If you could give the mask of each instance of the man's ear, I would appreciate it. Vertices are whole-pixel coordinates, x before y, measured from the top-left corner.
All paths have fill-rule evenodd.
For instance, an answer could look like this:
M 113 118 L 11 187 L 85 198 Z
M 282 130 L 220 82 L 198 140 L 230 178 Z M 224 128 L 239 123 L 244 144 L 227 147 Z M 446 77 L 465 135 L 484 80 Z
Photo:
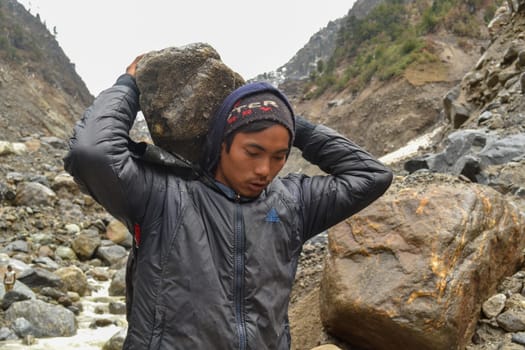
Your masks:
M 231 148 L 231 143 L 228 147 L 228 144 L 226 140 L 221 143 L 221 150 L 220 154 L 222 155 L 223 153 L 228 154 Z

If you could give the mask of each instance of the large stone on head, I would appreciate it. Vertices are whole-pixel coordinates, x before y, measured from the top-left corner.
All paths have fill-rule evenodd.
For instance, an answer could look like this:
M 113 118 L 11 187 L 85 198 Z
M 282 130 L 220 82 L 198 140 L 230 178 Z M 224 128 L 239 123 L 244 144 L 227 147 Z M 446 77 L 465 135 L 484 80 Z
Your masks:
M 195 43 L 180 47 L 173 47 L 147 53 L 140 61 L 137 66 L 136 77 L 137 84 L 140 91 L 140 104 L 154 143 L 158 146 L 168 151 L 195 163 L 198 162 L 208 130 L 209 123 L 214 111 L 231 92 L 244 84 L 243 78 L 224 64 L 216 50 L 206 43 Z

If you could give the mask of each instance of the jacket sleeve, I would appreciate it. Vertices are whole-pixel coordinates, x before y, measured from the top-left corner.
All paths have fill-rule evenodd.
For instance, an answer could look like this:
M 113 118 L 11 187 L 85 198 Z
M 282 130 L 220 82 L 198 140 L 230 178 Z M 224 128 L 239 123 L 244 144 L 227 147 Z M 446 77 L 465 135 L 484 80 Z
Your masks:
M 304 158 L 328 174 L 324 176 L 302 177 L 300 187 L 302 205 L 303 237 L 306 240 L 349 217 L 366 207 L 382 195 L 390 186 L 393 176 L 391 170 L 347 138 L 327 127 L 322 125 L 313 125 L 300 116 L 296 120 L 297 125 L 296 138 L 293 144 L 300 149 Z
M 144 210 L 144 203 L 147 203 L 148 189 L 151 184 L 151 177 L 134 155 L 138 147 L 129 137 L 129 133 L 139 109 L 138 92 L 134 79 L 128 75 L 122 75 L 114 86 L 102 92 L 85 112 L 81 119 L 76 125 L 69 141 L 70 150 L 64 159 L 65 169 L 72 175 L 83 191 L 89 194 L 111 214 L 131 227 L 133 223 L 138 222 Z

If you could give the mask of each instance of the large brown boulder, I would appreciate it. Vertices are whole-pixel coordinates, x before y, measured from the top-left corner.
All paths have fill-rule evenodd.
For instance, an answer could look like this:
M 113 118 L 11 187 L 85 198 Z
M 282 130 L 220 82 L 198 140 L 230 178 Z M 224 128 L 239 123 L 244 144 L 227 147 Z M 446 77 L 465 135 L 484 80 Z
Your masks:
M 210 119 L 214 111 L 229 93 L 244 84 L 243 78 L 224 64 L 216 50 L 206 43 L 195 43 L 186 46 L 178 47 L 172 47 L 147 53 L 139 62 L 136 73 L 136 79 L 140 94 L 140 104 L 154 143 L 169 152 L 178 154 L 186 159 L 194 162 L 198 161 L 208 128 Z
M 523 214 L 502 195 L 488 187 L 460 181 L 456 180 L 432 183 L 415 183 L 400 189 L 391 188 L 381 199 L 355 216 L 333 228 L 329 236 L 329 256 L 326 262 L 320 296 L 320 311 L 323 324 L 331 334 L 363 349 L 387 350 L 426 349 L 439 350 L 464 349 L 475 329 L 482 303 L 495 292 L 498 283 L 506 276 L 512 275 L 523 262 L 523 249 L 525 245 L 525 219 Z

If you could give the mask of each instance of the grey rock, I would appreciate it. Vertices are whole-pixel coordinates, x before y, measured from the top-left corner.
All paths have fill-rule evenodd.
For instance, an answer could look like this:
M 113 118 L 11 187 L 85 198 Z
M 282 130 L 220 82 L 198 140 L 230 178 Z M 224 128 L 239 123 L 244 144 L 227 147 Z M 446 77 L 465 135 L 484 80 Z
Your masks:
M 75 292 L 82 296 L 86 295 L 89 291 L 87 279 L 83 271 L 79 268 L 73 265 L 64 267 L 54 272 L 61 278 L 61 279 L 64 286 L 66 290 Z
M 1 250 L 4 252 L 19 252 L 28 253 L 30 250 L 30 246 L 28 242 L 21 240 L 16 240 L 6 245 L 4 249 Z
M 101 245 L 101 240 L 99 236 L 98 231 L 94 230 L 84 230 L 75 237 L 72 242 L 72 248 L 76 254 L 81 260 L 85 260 L 90 259 L 94 256 L 96 249 Z
M 127 328 L 123 328 L 118 332 L 114 335 L 103 345 L 102 350 L 120 350 L 122 349 L 127 332 Z
M 511 277 L 505 277 L 498 287 L 497 290 L 499 293 L 511 296 L 514 294 L 522 292 L 521 291 L 523 286 L 523 282 L 519 279 Z
M 97 250 L 95 255 L 103 261 L 108 265 L 112 265 L 117 263 L 121 260 L 127 256 L 127 250 L 123 247 L 119 245 L 112 244 L 107 246 L 100 246 Z
M 518 59 L 517 63 L 518 67 L 525 68 L 525 50 L 521 50 L 518 55 Z
M 38 233 L 32 234 L 30 237 L 31 242 L 32 242 L 39 245 L 46 245 L 53 244 L 55 243 L 55 239 L 56 237 L 49 233 L 45 233 L 39 232 Z
M 25 177 L 22 173 L 16 172 L 8 172 L 6 176 L 6 180 L 7 180 L 16 184 L 17 184 L 20 182 L 24 181 Z
M 2 327 L 1 329 L 0 327 L 0 341 L 7 340 L 13 340 L 18 338 L 16 334 L 13 331 L 6 327 Z
M 524 350 L 525 348 L 521 345 L 514 343 L 503 343 L 496 349 L 499 350 Z
M 18 185 L 15 200 L 15 204 L 18 206 L 37 206 L 39 205 L 52 206 L 56 199 L 56 195 L 54 191 L 47 187 L 37 182 L 26 182 Z
M 429 165 L 427 161 L 427 156 L 423 156 L 421 157 L 417 157 L 409 160 L 405 162 L 404 167 L 404 169 L 410 173 L 412 173 L 422 169 L 429 169 Z
M 52 305 L 39 300 L 28 300 L 14 303 L 5 313 L 5 318 L 9 321 L 13 321 L 19 318 L 24 318 L 31 323 L 33 330 L 32 334 L 36 337 L 48 337 L 71 336 L 75 334 L 77 329 L 74 313 L 61 306 Z
M 35 266 L 50 270 L 55 270 L 59 268 L 60 267 L 55 261 L 50 258 L 46 256 L 42 257 L 38 257 L 33 260 L 33 262 Z
M 45 287 L 61 287 L 61 281 L 60 277 L 53 273 L 41 268 L 35 267 L 22 272 L 22 274 L 17 279 L 22 282 L 28 286 L 33 289 L 39 289 Z
M 493 113 L 489 111 L 485 111 L 479 116 L 478 121 L 478 125 L 482 125 L 485 122 L 491 119 L 493 115 Z
M 30 298 L 32 297 L 25 293 L 20 292 L 16 290 L 12 290 L 6 293 L 5 293 L 2 299 L 2 303 L 1 306 L 3 310 L 6 310 L 15 302 L 32 299 Z
M 512 334 L 512 342 L 523 345 L 525 346 L 525 332 L 519 332 Z
M 64 246 L 60 246 L 56 248 L 55 253 L 56 257 L 61 258 L 59 259 L 73 261 L 78 260 L 78 258 L 75 252 L 72 248 Z
M 515 310 L 511 309 L 497 316 L 496 320 L 497 320 L 499 326 L 508 332 L 514 332 L 525 331 L 525 310 Z
M 198 162 L 213 111 L 219 106 L 227 95 L 236 88 L 244 84 L 243 78 L 238 74 L 234 72 L 221 61 L 220 56 L 210 45 L 203 43 L 195 43 L 186 46 L 178 47 L 172 47 L 148 53 L 144 56 L 137 66 L 136 79 L 140 92 L 140 104 L 154 142 L 158 146 L 170 152 L 175 153 L 192 162 Z
M 24 297 L 17 297 L 21 300 L 34 299 L 36 298 L 36 294 L 26 285 L 19 279 L 18 279 L 12 291 L 11 292 L 24 295 Z M 3 284 L 4 283 L 0 284 L 0 298 L 4 298 L 6 296 L 5 289 Z
M 12 327 L 15 333 L 21 338 L 34 333 L 35 331 L 32 325 L 29 321 L 22 317 L 19 317 L 13 321 Z
M 46 137 L 39 138 L 43 143 L 48 145 L 56 149 L 67 150 L 68 146 L 65 140 L 59 138 L 54 136 L 50 136 Z
M 506 300 L 507 300 L 506 296 L 503 294 L 496 294 L 490 298 L 485 302 L 482 305 L 482 310 L 484 314 L 487 318 L 491 318 L 495 317 L 500 314 L 500 312 L 504 309 Z
M 435 154 L 429 154 L 407 161 L 404 166 L 405 170 L 413 172 L 417 170 L 426 168 L 432 171 L 444 173 L 463 174 L 473 181 L 486 184 L 488 181 L 482 174 L 483 170 L 490 166 L 504 164 L 514 161 L 525 153 L 525 133 L 515 134 L 507 136 L 500 136 L 495 133 L 491 133 L 475 130 L 459 130 L 447 136 L 447 143 L 445 148 L 442 152 Z
M 470 115 L 470 109 L 468 106 L 454 102 L 452 105 L 451 110 L 451 120 L 454 128 L 456 129 L 460 127 L 462 125 L 469 119 Z
M 517 59 L 519 51 L 516 45 L 511 45 L 504 54 L 502 62 L 503 65 L 508 65 L 512 63 L 513 61 Z
M 126 307 L 125 303 L 119 302 L 110 302 L 109 305 L 109 312 L 112 314 L 117 315 L 121 315 L 126 314 Z
M 117 271 L 113 277 L 108 290 L 110 296 L 124 296 L 126 291 L 125 290 L 126 284 L 125 277 L 126 273 L 126 269 L 122 268 Z
M 451 116 L 453 104 L 460 94 L 460 88 L 461 87 L 457 86 L 447 92 L 443 99 L 443 103 L 444 113 L 447 120 L 452 120 Z M 471 84 L 475 84 L 475 81 L 480 78 L 478 77 L 472 77 L 467 79 L 470 81 L 472 80 Z

